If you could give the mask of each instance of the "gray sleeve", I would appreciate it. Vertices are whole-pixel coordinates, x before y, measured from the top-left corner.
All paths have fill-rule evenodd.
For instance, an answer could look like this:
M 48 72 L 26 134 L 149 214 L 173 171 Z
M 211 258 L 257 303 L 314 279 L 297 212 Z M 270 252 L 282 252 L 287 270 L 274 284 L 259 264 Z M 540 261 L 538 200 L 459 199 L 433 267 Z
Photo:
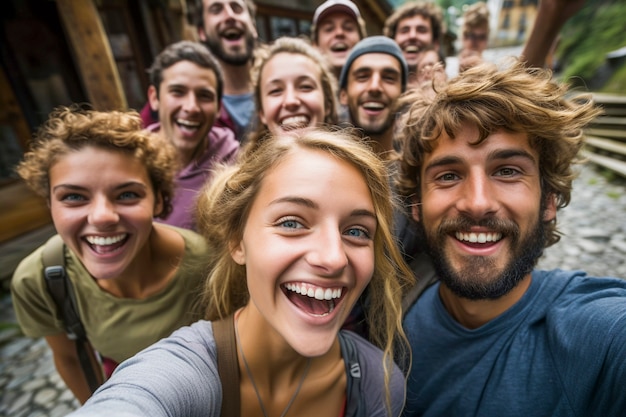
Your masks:
M 74 417 L 90 416 L 153 417 L 207 417 L 219 417 L 221 408 L 222 390 L 217 367 L 216 349 L 211 326 L 209 322 L 202 321 L 176 331 L 170 336 L 145 349 L 121 364 L 110 379 L 78 410 L 70 415 Z

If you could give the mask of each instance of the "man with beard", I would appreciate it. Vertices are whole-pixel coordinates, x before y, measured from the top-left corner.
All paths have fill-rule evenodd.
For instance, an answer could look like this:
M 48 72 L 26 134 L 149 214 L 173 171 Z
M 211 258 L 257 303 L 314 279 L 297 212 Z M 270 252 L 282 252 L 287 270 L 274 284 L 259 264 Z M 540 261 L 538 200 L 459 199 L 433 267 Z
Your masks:
M 222 69 L 224 76 L 224 93 L 222 99 L 222 109 L 216 122 L 216 126 L 225 126 L 231 128 L 239 141 L 243 141 L 247 132 L 251 130 L 255 113 L 250 71 L 253 63 L 253 55 L 257 37 L 257 32 L 254 21 L 256 7 L 252 0 L 201 0 L 200 18 L 198 24 L 198 33 L 200 41 L 207 46 L 217 59 Z
M 406 311 L 404 325 L 412 350 L 412 367 L 409 372 L 405 416 L 622 416 L 626 407 L 623 391 L 626 377 L 626 279 L 588 277 L 583 271 L 533 270 L 544 249 L 560 240 L 556 225 L 557 210 L 569 204 L 574 174 L 572 167 L 583 144 L 583 127 L 600 113 L 590 100 L 569 97 L 567 86 L 552 80 L 549 71 L 528 68 L 522 62 L 500 69 L 490 63 L 473 67 L 449 82 L 448 87 L 428 103 L 415 103 L 409 110 L 399 178 L 400 194 L 413 199 L 412 214 L 425 241 L 438 278 Z
M 429 1 L 406 2 L 387 18 L 383 31 L 384 35 L 394 40 L 400 47 L 403 53 L 409 69 L 408 86 L 412 88 L 418 85 L 417 80 L 417 71 L 418 65 L 426 48 L 433 47 L 439 51 L 444 31 L 443 20 L 443 10 L 436 4 Z
M 383 36 L 370 36 L 357 43 L 349 54 L 340 76 L 339 83 L 341 104 L 347 106 L 352 124 L 373 141 L 374 150 L 384 159 L 390 159 L 394 153 L 394 124 L 397 112 L 396 106 L 399 97 L 406 90 L 407 78 L 407 65 L 400 49 L 394 41 Z

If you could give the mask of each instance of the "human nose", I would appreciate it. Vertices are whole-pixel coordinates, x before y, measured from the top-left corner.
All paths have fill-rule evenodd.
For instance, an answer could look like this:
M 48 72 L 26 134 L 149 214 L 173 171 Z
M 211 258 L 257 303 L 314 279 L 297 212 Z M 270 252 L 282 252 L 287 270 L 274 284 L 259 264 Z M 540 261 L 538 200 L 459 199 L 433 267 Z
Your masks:
M 344 244 L 340 231 L 333 228 L 333 230 L 320 231 L 313 237 L 315 241 L 308 253 L 308 263 L 316 268 L 321 270 L 322 275 L 329 276 L 336 276 L 342 273 L 348 263 L 347 255 L 345 251 Z
M 116 223 L 119 221 L 119 216 L 114 204 L 107 198 L 103 197 L 100 197 L 93 200 L 91 209 L 88 220 L 90 224 L 97 226 L 104 226 Z
M 368 90 L 371 92 L 378 92 L 382 91 L 382 78 L 380 74 L 375 72 L 370 78 L 370 81 L 368 86 Z
M 462 194 L 457 201 L 457 207 L 460 212 L 464 213 L 470 217 L 477 220 L 482 218 L 497 211 L 498 207 L 498 203 L 493 184 L 491 184 L 487 175 L 482 173 L 478 174 L 470 174 L 464 182 L 462 186 Z
M 283 106 L 286 108 L 295 108 L 299 107 L 300 103 L 300 100 L 297 92 L 295 88 L 294 88 L 290 86 L 285 89 L 285 93 L 283 99 Z
M 189 93 L 184 97 L 182 105 L 183 110 L 187 112 L 191 113 L 199 111 L 200 105 L 199 107 L 198 101 L 194 93 Z

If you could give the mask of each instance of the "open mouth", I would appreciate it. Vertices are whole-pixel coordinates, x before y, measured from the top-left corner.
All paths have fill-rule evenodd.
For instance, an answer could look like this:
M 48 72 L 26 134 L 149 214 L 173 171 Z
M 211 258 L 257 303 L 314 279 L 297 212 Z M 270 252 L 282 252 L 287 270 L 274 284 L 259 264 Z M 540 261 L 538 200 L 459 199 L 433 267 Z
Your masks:
M 343 298 L 345 292 L 343 287 L 324 288 L 304 283 L 288 283 L 281 286 L 284 293 L 291 302 L 301 310 L 312 316 L 323 317 L 332 313 Z
M 280 125 L 281 129 L 285 131 L 291 131 L 308 127 L 310 123 L 310 118 L 303 115 L 293 116 L 287 117 L 281 120 Z
M 242 38 L 243 36 L 243 31 L 237 28 L 230 28 L 221 32 L 221 36 L 226 39 L 230 41 L 236 41 Z
M 385 107 L 384 103 L 372 101 L 367 101 L 369 102 L 364 102 L 362 105 L 363 108 L 370 111 L 379 111 L 384 109 Z
M 200 126 L 200 123 L 183 119 L 176 119 L 175 122 L 178 127 L 182 130 L 187 132 L 192 133 L 198 130 Z
M 86 236 L 84 239 L 89 245 L 92 250 L 97 253 L 102 254 L 112 253 L 121 247 L 125 244 L 129 237 L 128 233 L 125 233 L 114 236 L 105 237 L 99 236 Z
M 467 244 L 474 246 L 489 245 L 494 244 L 502 239 L 502 233 L 496 232 L 455 232 L 455 238 L 460 241 Z
M 405 52 L 408 53 L 417 53 L 421 50 L 420 49 L 418 45 L 407 45 L 404 49 Z
M 348 50 L 349 48 L 347 44 L 342 42 L 338 43 L 337 43 L 331 46 L 330 50 L 333 52 L 344 52 Z

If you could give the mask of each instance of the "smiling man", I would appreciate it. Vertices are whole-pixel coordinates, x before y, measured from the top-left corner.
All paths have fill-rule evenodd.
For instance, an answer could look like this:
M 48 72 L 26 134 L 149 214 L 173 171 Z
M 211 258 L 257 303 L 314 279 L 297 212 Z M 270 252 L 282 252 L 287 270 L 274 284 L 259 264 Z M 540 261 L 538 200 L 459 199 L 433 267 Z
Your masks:
M 254 51 L 258 35 L 254 21 L 256 9 L 253 0 L 201 0 L 201 9 L 198 22 L 198 35 L 201 42 L 208 47 L 219 63 L 224 75 L 224 81 L 222 101 L 223 105 L 217 122 L 217 126 L 225 126 L 231 128 L 235 133 L 237 140 L 243 141 L 247 132 L 253 128 L 255 112 L 250 72 L 253 62 Z
M 487 63 L 471 68 L 453 80 L 427 107 L 416 103 L 410 110 L 400 172 L 400 192 L 413 200 L 412 212 L 434 263 L 437 279 L 406 312 L 404 324 L 414 356 L 408 380 L 406 416 L 495 416 L 523 416 L 622 415 L 626 405 L 622 389 L 626 381 L 626 279 L 588 277 L 583 271 L 533 270 L 544 249 L 560 240 L 556 224 L 557 210 L 569 204 L 574 174 L 572 166 L 583 143 L 583 127 L 599 113 L 591 101 L 569 99 L 567 87 L 552 80 L 549 71 L 527 68 L 520 62 L 501 70 Z
M 398 97 L 406 90 L 407 76 L 407 66 L 400 49 L 394 41 L 384 36 L 372 36 L 362 40 L 353 48 L 342 71 L 340 78 L 340 103 L 347 106 L 352 124 L 374 141 L 373 145 L 376 151 L 382 158 L 386 159 L 391 156 L 394 150 L 394 123 L 396 118 Z
M 159 122 L 148 127 L 151 131 L 156 132 L 174 145 L 178 152 L 181 167 L 176 176 L 176 188 L 172 204 L 173 210 L 163 222 L 188 229 L 195 229 L 194 211 L 196 194 L 204 184 L 215 164 L 233 160 L 239 145 L 230 129 L 214 126 L 214 122 L 219 111 L 223 85 L 222 74 L 218 63 L 204 46 L 196 42 L 182 41 L 171 45 L 160 53 L 149 70 L 151 84 L 148 91 L 149 103 L 153 111 L 158 112 Z
M 443 23 L 443 10 L 436 4 L 429 1 L 414 1 L 405 3 L 399 8 L 385 21 L 384 34 L 394 40 L 400 47 L 403 53 L 409 69 L 408 85 L 411 88 L 417 85 L 417 68 L 424 52 L 427 48 L 432 47 L 439 51 L 444 30 Z

